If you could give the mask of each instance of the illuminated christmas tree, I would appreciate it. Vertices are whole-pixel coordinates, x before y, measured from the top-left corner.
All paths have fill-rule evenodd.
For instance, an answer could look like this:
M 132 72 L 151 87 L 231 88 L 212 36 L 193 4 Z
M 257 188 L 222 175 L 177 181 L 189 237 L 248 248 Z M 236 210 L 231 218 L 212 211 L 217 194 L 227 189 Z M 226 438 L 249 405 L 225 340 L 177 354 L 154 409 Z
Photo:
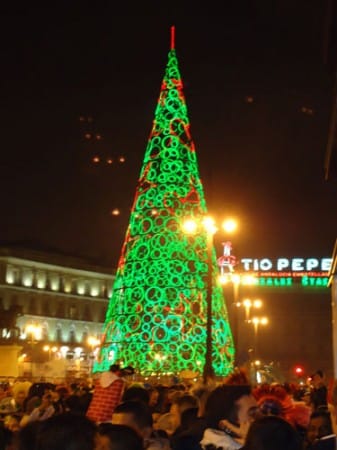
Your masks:
M 205 217 L 207 210 L 202 184 L 200 180 L 196 155 L 190 132 L 190 127 L 174 43 L 174 27 L 171 32 L 171 46 L 150 136 L 148 142 L 122 251 L 107 313 L 99 359 L 95 366 L 95 371 L 107 370 L 112 363 L 131 365 L 142 374 L 177 374 L 186 370 L 200 373 L 205 363 L 206 347 L 207 285 L 208 269 L 207 236 L 204 230 L 193 236 L 186 235 L 182 227 L 183 221 L 192 218 L 198 220 Z M 218 271 L 215 252 L 212 248 L 212 356 L 214 372 L 219 376 L 228 374 L 233 368 L 234 349 L 223 292 L 218 280 Z

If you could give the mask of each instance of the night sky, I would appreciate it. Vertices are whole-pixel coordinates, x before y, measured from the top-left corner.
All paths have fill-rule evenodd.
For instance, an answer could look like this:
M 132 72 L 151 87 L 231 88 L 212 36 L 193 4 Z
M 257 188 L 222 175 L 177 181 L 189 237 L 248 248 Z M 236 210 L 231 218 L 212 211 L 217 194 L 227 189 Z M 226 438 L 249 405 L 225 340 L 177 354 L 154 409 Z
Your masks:
M 3 10 L 0 23 L 1 73 L 1 140 L 0 179 L 1 205 L 0 238 L 1 242 L 20 241 L 76 255 L 87 256 L 115 268 L 120 253 L 166 64 L 170 41 L 170 25 L 176 25 L 176 47 L 199 165 L 209 211 L 217 217 L 235 215 L 240 221 L 239 231 L 233 240 L 234 251 L 239 257 L 330 256 L 336 236 L 337 224 L 336 204 L 337 178 L 324 179 L 324 163 L 332 101 L 333 75 L 324 61 L 323 52 L 326 15 L 326 1 L 267 1 L 250 0 L 235 6 L 225 6 L 226 12 L 170 9 L 170 3 L 142 14 L 117 14 L 113 6 L 91 9 L 73 8 Z M 112 157 L 113 164 L 91 162 L 95 154 L 105 161 Z M 118 217 L 110 213 L 116 207 L 122 212 Z M 220 254 L 222 237 L 218 236 L 216 243 Z M 120 155 L 126 159 L 124 163 L 117 162 Z M 86 139 L 88 133 L 95 138 Z

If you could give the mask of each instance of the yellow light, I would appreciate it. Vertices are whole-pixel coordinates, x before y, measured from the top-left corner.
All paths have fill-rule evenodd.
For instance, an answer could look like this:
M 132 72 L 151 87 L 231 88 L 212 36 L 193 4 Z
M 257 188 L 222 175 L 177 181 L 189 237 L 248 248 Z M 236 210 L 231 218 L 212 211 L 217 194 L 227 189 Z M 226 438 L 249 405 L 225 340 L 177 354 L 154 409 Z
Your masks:
M 241 282 L 241 276 L 238 274 L 232 274 L 231 279 L 232 277 L 232 282 L 237 285 L 239 285 Z
M 253 285 L 257 284 L 257 279 L 254 275 L 248 274 L 250 275 L 243 275 L 242 278 L 241 284 L 246 285 Z
M 224 221 L 222 225 L 223 230 L 228 233 L 232 233 L 236 231 L 238 225 L 236 220 L 232 218 L 229 218 Z
M 253 303 L 253 307 L 257 308 L 261 308 L 262 304 L 262 301 L 258 299 L 256 300 L 254 300 Z
M 203 224 L 208 234 L 213 234 L 217 231 L 217 227 L 216 226 L 213 218 L 209 217 L 205 217 L 203 221 Z
M 31 339 L 34 340 L 40 340 L 41 338 L 42 332 L 42 328 L 40 325 L 28 324 L 26 328 L 25 329 L 25 333 L 26 335 L 29 334 Z
M 226 284 L 232 281 L 232 279 L 231 274 L 224 274 L 219 276 L 219 280 L 221 284 Z
M 98 346 L 100 342 L 97 338 L 93 336 L 89 336 L 87 340 L 87 343 L 93 348 Z
M 263 317 L 261 318 L 257 317 L 253 317 L 252 319 L 252 323 L 255 325 L 261 324 L 262 325 L 267 325 L 268 323 L 269 322 L 267 317 Z
M 252 305 L 252 303 L 250 299 L 244 299 L 243 302 L 243 306 L 247 308 L 250 308 Z
M 188 234 L 193 234 L 195 233 L 197 229 L 197 225 L 196 221 L 192 220 L 193 219 L 189 219 L 185 221 L 184 222 L 182 226 L 184 232 Z

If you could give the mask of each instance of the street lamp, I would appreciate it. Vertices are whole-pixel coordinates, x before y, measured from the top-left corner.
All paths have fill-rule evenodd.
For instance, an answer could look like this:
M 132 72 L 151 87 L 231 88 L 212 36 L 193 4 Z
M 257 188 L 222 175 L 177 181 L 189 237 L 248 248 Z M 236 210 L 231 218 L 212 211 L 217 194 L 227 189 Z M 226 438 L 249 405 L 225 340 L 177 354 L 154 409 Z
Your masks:
M 55 346 L 45 345 L 44 344 L 43 351 L 48 352 L 48 360 L 51 361 L 51 357 L 52 353 L 55 354 L 55 352 L 59 349 Z
M 247 298 L 243 300 L 242 305 L 244 306 L 245 310 L 245 321 L 248 322 L 249 322 L 250 318 L 250 314 L 251 308 L 255 308 L 258 309 L 262 307 L 262 302 L 260 299 L 252 300 Z
M 262 325 L 264 326 L 268 324 L 269 322 L 268 318 L 266 317 L 253 317 L 251 321 L 254 327 L 254 344 L 255 356 L 258 356 L 258 334 L 259 326 Z
M 218 229 L 213 218 L 209 217 L 204 217 L 201 221 L 202 227 L 206 233 L 207 241 L 207 281 L 206 302 L 207 306 L 206 313 L 206 347 L 205 362 L 203 370 L 203 375 L 204 383 L 206 384 L 208 380 L 213 379 L 215 375 L 213 366 L 212 355 L 212 311 L 213 275 L 212 257 L 213 247 L 213 238 Z M 182 227 L 184 232 L 187 234 L 194 234 L 197 232 L 200 221 L 189 219 L 184 222 Z M 229 232 L 229 230 L 234 231 L 237 225 L 234 219 L 227 220 L 222 223 L 223 230 Z
M 98 339 L 94 336 L 89 336 L 87 340 L 87 342 L 91 349 L 91 352 L 89 356 L 90 362 L 90 372 L 92 372 L 94 360 L 95 358 L 94 351 L 96 347 L 100 344 L 100 340 Z

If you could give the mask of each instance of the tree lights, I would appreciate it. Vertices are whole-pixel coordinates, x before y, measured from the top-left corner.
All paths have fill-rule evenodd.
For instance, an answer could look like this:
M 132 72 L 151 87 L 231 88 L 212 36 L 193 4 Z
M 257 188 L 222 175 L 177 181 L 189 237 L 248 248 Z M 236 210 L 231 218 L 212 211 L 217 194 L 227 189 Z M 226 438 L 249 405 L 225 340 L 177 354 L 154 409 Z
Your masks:
M 209 268 L 211 266 L 213 334 L 212 355 L 215 375 L 227 375 L 232 368 L 234 352 L 229 324 L 221 286 L 217 282 L 217 267 L 215 253 L 212 248 L 210 264 L 208 256 L 208 235 L 205 229 L 195 234 L 186 234 L 182 226 L 186 218 L 191 218 L 190 227 L 194 219 L 206 216 L 207 210 L 188 118 L 182 83 L 172 37 L 170 50 L 152 128 L 146 150 L 126 235 L 120 258 L 104 327 L 104 335 L 99 358 L 94 371 L 106 370 L 114 362 L 131 365 L 142 374 L 178 374 L 183 371 L 200 372 L 200 361 L 206 361 L 206 341 L 207 295 L 209 283 Z

